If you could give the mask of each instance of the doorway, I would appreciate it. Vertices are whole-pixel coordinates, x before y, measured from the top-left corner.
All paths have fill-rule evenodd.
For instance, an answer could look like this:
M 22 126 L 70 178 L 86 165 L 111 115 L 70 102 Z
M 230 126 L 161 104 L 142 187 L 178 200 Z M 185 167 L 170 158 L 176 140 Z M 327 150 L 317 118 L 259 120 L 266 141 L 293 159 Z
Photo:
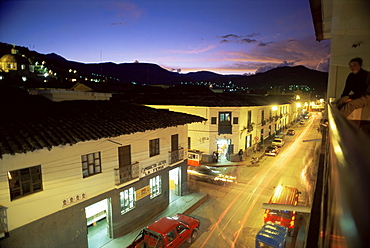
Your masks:
M 87 224 L 88 230 L 88 248 L 97 248 L 101 247 L 112 239 L 111 230 L 111 198 L 108 198 L 101 201 L 95 203 L 86 207 L 85 210 Z
M 228 157 L 229 159 L 230 152 L 233 153 L 230 150 L 231 143 L 231 139 L 218 139 L 217 142 L 218 161 L 219 162 L 224 162 L 229 160 Z
M 181 185 L 180 180 L 181 176 L 180 175 L 181 171 L 179 167 L 177 168 L 175 168 L 169 171 L 169 199 L 170 203 L 174 201 L 180 197 L 181 195 L 181 190 L 179 185 Z

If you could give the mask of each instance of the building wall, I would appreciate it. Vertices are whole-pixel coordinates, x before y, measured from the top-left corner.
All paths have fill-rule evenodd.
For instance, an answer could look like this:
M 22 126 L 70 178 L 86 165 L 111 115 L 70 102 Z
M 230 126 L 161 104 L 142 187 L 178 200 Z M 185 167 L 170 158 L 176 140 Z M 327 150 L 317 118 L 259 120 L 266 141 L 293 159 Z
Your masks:
M 237 153 L 241 149 L 245 150 L 246 144 L 246 137 L 251 135 L 252 143 L 251 150 L 256 144 L 261 142 L 261 130 L 263 130 L 264 136 L 264 140 L 268 138 L 270 124 L 271 126 L 271 135 L 273 135 L 277 132 L 285 127 L 292 121 L 290 117 L 290 112 L 295 110 L 291 104 L 285 104 L 283 105 L 277 105 L 277 110 L 272 111 L 272 105 L 261 106 L 231 107 L 213 107 L 191 106 L 159 105 L 147 105 L 150 107 L 164 109 L 168 109 L 172 111 L 181 112 L 201 116 L 207 119 L 207 121 L 202 123 L 193 123 L 189 125 L 188 131 L 191 142 L 190 148 L 203 152 L 203 160 L 210 163 L 212 154 L 217 148 L 216 140 L 223 139 L 231 139 L 234 146 L 234 153 Z M 218 134 L 219 112 L 231 112 L 232 134 Z M 280 115 L 282 113 L 284 116 L 278 120 L 272 122 L 266 121 L 265 125 L 262 125 L 262 111 L 264 111 L 264 120 L 268 119 L 271 111 L 273 116 Z M 255 123 L 252 131 L 250 132 L 246 129 L 247 125 L 247 117 L 248 111 L 252 111 L 252 117 L 251 122 Z M 211 124 L 211 117 L 217 117 L 217 124 Z M 233 124 L 233 117 L 238 117 L 238 124 Z M 286 110 L 286 115 L 282 110 L 284 106 Z M 259 138 L 256 141 L 255 137 Z
M 343 91 L 346 78 L 350 72 L 348 64 L 351 59 L 357 57 L 361 57 L 364 61 L 363 68 L 370 71 L 370 17 L 369 13 L 370 9 L 370 5 L 369 1 L 360 0 L 346 1 L 342 0 L 340 1 L 334 1 L 334 5 L 323 6 L 324 10 L 326 9 L 332 15 L 327 18 L 331 22 L 331 26 L 326 31 L 330 33 L 330 57 L 329 80 L 327 97 L 339 99 Z
M 187 125 L 174 127 L 127 135 L 109 139 L 100 139 L 95 141 L 81 142 L 71 146 L 64 146 L 56 147 L 50 150 L 44 149 L 24 154 L 4 155 L 0 162 L 0 205 L 6 208 L 7 227 L 9 232 L 9 237 L 2 240 L 0 244 L 4 247 L 86 247 L 87 237 L 85 207 L 104 199 L 111 198 L 112 206 L 112 230 L 113 238 L 120 236 L 134 227 L 131 223 L 137 223 L 162 211 L 169 204 L 169 183 L 168 170 L 181 166 L 181 170 L 186 172 L 186 159 L 171 165 L 168 164 L 168 154 L 171 149 L 171 135 L 179 134 L 179 146 L 187 148 Z M 157 172 L 121 185 L 115 186 L 115 168 L 118 168 L 118 147 L 122 145 L 131 145 L 132 163 L 139 161 L 140 169 L 152 164 L 165 160 L 167 167 Z M 43 190 L 11 201 L 10 196 L 7 172 L 30 167 L 41 164 Z M 131 187 L 138 189 L 149 185 L 149 179 L 158 174 L 162 176 L 162 194 L 152 199 L 147 196 L 137 201 L 134 209 L 123 215 L 120 210 L 120 192 Z M 101 151 L 102 173 L 85 178 L 82 177 L 81 155 L 92 153 Z M 149 140 L 160 137 L 160 154 L 149 158 Z M 69 202 L 70 198 L 74 198 L 74 202 Z M 68 204 L 62 204 L 65 199 Z M 30 233 L 34 235 L 30 238 Z
M 128 186 L 121 189 L 116 190 L 116 194 L 114 194 L 114 198 L 112 200 L 113 214 L 114 230 L 113 234 L 115 239 L 136 229 L 144 224 L 146 220 L 152 218 L 156 215 L 165 210 L 169 203 L 169 170 L 174 168 L 174 167 L 170 167 L 153 174 L 145 177 L 134 183 Z M 122 215 L 120 209 L 119 196 L 119 192 L 129 188 L 129 187 L 133 187 L 137 190 L 145 187 L 149 185 L 149 180 L 154 177 L 160 175 L 162 180 L 162 193 L 158 196 L 152 199 L 148 196 L 136 201 L 136 207 L 132 210 Z M 175 167 L 186 168 L 187 170 L 187 165 L 186 160 L 175 166 Z

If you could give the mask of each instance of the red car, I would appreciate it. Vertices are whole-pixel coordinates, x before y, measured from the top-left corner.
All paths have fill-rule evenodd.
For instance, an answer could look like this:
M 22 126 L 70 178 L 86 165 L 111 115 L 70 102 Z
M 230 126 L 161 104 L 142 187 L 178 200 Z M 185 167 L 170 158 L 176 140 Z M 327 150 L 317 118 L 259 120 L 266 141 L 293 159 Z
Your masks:
M 200 223 L 198 219 L 182 214 L 178 214 L 172 217 L 163 217 L 147 227 L 142 230 L 132 244 L 126 247 L 127 248 L 151 247 L 160 248 L 165 248 L 169 247 L 174 248 L 180 247 L 184 242 L 193 243 L 197 237 L 197 233 Z

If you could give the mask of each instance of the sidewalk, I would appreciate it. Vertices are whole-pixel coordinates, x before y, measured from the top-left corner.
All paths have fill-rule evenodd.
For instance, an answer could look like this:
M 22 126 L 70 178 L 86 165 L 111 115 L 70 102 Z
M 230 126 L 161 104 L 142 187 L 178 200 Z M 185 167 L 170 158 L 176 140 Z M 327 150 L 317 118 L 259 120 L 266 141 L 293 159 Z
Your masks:
M 192 192 L 192 193 L 179 197 L 178 199 L 170 203 L 168 207 L 162 212 L 150 220 L 149 219 L 147 225 L 148 225 L 154 222 L 162 217 L 169 217 L 174 215 L 178 213 L 190 214 L 208 199 L 208 195 L 203 192 Z M 265 148 L 271 144 L 273 137 L 265 140 L 264 145 L 259 151 L 253 152 L 249 152 L 248 155 L 244 155 L 243 161 L 233 162 L 225 160 L 221 162 L 215 163 L 203 163 L 202 165 L 217 167 L 221 167 L 244 166 L 251 166 L 251 160 L 254 153 L 261 163 L 264 156 Z M 124 248 L 128 246 L 136 238 L 142 228 L 140 228 L 118 238 L 113 239 L 101 247 L 104 248 L 118 248 L 116 247 Z
M 214 167 L 224 167 L 239 166 L 243 165 L 244 166 L 252 166 L 251 161 L 254 154 L 258 160 L 257 165 L 263 159 L 265 155 L 265 151 L 266 147 L 270 146 L 272 141 L 273 141 L 274 137 L 270 137 L 265 140 L 264 143 L 263 147 L 258 151 L 252 152 L 254 151 L 249 151 L 247 155 L 244 154 L 243 159 L 244 160 L 240 161 L 232 162 L 225 159 L 223 161 L 215 163 L 209 162 L 203 162 L 202 165 Z
M 188 216 L 192 212 L 202 204 L 208 199 L 208 195 L 203 192 L 195 192 L 179 197 L 178 199 L 169 204 L 169 206 L 162 212 L 156 216 L 152 219 L 148 221 L 148 225 L 154 222 L 162 217 L 170 217 L 178 213 L 188 214 Z M 116 247 L 124 248 L 128 246 L 137 236 L 142 228 L 140 228 L 130 233 L 118 238 L 114 239 L 102 246 L 104 248 L 118 248 Z

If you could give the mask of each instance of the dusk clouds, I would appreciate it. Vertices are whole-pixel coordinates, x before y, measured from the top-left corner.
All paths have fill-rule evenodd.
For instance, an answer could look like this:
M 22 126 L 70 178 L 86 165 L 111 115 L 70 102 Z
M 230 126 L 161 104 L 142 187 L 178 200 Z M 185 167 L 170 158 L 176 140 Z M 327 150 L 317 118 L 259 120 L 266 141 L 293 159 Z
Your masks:
M 135 1 L 102 0 L 92 1 L 83 0 L 73 2 L 58 0 L 50 1 L 41 8 L 35 5 L 34 0 L 28 1 L 3 1 L 0 10 L 0 32 L 1 42 L 32 48 L 38 52 L 46 54 L 54 52 L 69 60 L 90 63 L 104 62 L 129 63 L 136 61 L 156 64 L 170 70 L 175 68 L 182 73 L 201 70 L 207 70 L 222 74 L 239 74 L 260 72 L 277 67 L 303 65 L 311 69 L 327 71 L 329 63 L 329 41 L 316 42 L 308 1 L 293 1 L 289 0 L 269 1 L 267 8 L 265 1 L 214 1 L 211 9 L 208 1 L 181 0 L 177 1 L 158 0 L 154 1 L 139 0 Z M 58 15 L 54 14 L 58 9 Z
M 233 34 L 227 34 L 229 35 L 219 36 L 219 38 L 223 39 L 219 42 L 222 43 L 245 43 L 247 44 L 252 43 L 256 43 L 257 41 L 258 40 L 251 38 L 254 36 L 259 34 L 253 34 L 245 36 L 241 36 Z

